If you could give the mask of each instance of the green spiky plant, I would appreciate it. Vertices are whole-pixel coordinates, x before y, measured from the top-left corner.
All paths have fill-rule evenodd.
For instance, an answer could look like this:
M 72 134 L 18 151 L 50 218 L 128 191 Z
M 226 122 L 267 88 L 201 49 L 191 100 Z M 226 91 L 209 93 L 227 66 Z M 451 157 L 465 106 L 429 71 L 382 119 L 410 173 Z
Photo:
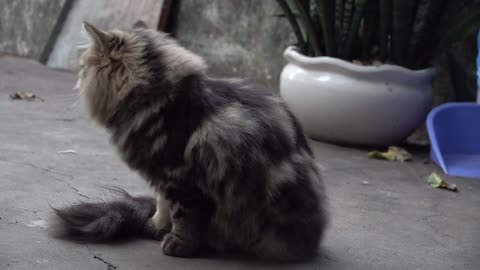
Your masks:
M 282 17 L 287 18 L 298 41 L 297 45 L 302 53 L 311 56 L 329 56 L 351 61 L 360 60 L 365 63 L 372 63 L 376 61 L 400 65 L 413 69 L 421 69 L 431 66 L 432 58 L 446 49 L 454 43 L 463 39 L 480 28 L 480 7 L 477 1 L 459 0 L 464 2 L 464 8 L 452 15 L 447 0 L 276 0 L 283 11 Z

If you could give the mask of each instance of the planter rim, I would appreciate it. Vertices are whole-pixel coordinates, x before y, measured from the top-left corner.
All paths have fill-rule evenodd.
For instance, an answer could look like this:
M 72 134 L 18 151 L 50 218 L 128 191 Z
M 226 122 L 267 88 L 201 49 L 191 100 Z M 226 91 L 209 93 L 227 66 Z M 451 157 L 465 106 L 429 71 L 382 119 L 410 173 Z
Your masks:
M 432 67 L 426 69 L 416 70 L 409 69 L 398 65 L 384 64 L 380 66 L 360 66 L 341 59 L 327 56 L 311 57 L 299 53 L 297 48 L 293 46 L 289 46 L 283 53 L 284 58 L 290 63 L 294 63 L 305 68 L 314 68 L 324 66 L 340 67 L 346 70 L 357 73 L 378 73 L 393 72 L 416 77 L 433 77 L 437 71 Z

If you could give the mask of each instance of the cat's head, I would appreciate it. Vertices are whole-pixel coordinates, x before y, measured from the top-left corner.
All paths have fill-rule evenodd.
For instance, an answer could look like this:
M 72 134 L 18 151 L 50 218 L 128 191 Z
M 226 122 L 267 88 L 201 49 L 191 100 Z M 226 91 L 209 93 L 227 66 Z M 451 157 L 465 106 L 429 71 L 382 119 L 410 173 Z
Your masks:
M 115 112 L 123 100 L 131 98 L 136 91 L 144 91 L 150 89 L 149 91 L 169 91 L 169 89 L 155 89 L 141 86 L 158 85 L 173 85 L 188 75 L 205 73 L 206 65 L 202 59 L 179 45 L 164 33 L 147 28 L 140 23 L 135 24 L 134 29 L 127 31 L 123 30 L 103 31 L 89 23 L 85 22 L 83 27 L 88 37 L 89 41 L 80 57 L 80 70 L 77 86 L 84 95 L 89 113 L 98 123 L 105 125 L 108 120 Z

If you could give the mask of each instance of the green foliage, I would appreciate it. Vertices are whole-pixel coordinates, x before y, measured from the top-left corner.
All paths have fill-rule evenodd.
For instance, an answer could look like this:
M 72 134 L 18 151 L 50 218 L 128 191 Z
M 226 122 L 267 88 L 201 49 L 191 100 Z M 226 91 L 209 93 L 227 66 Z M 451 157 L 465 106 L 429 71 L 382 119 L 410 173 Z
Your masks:
M 453 44 L 465 38 L 480 29 L 480 6 L 476 0 L 462 0 L 464 4 L 462 9 L 453 13 L 448 7 L 446 0 L 276 0 L 290 24 L 297 38 L 299 49 L 305 54 L 312 56 L 329 56 L 349 60 L 361 59 L 366 62 L 372 62 L 376 60 L 400 65 L 414 69 L 420 69 L 430 66 L 433 58 L 447 49 Z

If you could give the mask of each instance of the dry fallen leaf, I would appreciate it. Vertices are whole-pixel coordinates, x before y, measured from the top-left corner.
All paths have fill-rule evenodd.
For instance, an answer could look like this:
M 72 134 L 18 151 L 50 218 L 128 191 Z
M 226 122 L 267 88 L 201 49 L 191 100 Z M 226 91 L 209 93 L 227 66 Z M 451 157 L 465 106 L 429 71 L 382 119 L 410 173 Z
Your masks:
M 454 192 L 458 192 L 457 187 L 455 184 L 450 184 L 441 179 L 436 173 L 432 173 L 428 178 L 427 181 L 430 186 L 437 188 L 449 190 Z
M 34 94 L 30 92 L 17 92 L 11 95 L 10 94 L 10 98 L 14 100 L 25 100 L 32 101 L 36 99 L 37 99 L 43 102 L 44 100 L 38 97 Z
M 412 160 L 412 156 L 409 152 L 402 148 L 394 146 L 390 146 L 387 152 L 383 152 L 375 151 L 368 153 L 368 156 L 372 158 L 385 160 L 394 161 L 398 161 L 402 162 Z

